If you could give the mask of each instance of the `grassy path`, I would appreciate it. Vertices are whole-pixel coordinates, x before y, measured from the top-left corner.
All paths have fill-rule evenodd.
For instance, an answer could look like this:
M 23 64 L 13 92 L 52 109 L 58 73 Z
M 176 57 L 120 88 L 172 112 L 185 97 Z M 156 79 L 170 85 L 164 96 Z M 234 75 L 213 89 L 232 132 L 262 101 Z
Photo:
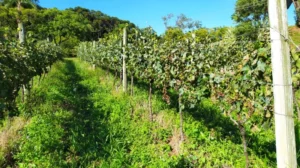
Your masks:
M 38 167 L 73 167 L 86 166 L 89 161 L 104 157 L 106 154 L 102 147 L 108 132 L 106 126 L 101 121 L 104 117 L 100 109 L 95 108 L 91 99 L 91 94 L 96 91 L 96 88 L 88 87 L 86 81 L 98 83 L 98 81 L 92 76 L 80 74 L 81 70 L 75 64 L 74 60 L 66 60 L 57 64 L 41 85 L 35 89 L 27 106 L 32 105 L 32 109 L 28 110 L 32 112 L 33 117 L 30 124 L 25 131 L 26 136 L 24 136 L 21 145 L 21 152 L 16 156 L 20 161 L 20 165 L 24 165 L 24 167 L 38 165 Z

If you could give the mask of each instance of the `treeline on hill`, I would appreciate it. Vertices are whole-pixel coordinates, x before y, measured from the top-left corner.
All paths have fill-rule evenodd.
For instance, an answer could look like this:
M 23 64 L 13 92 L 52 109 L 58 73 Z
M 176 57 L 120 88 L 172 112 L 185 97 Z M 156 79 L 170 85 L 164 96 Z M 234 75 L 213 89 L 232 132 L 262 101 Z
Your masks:
M 101 12 L 87 9 L 79 7 L 71 8 L 64 10 L 60 10 L 56 8 L 50 8 L 48 9 L 40 7 L 35 7 L 28 5 L 23 5 L 22 12 L 18 14 L 18 9 L 13 6 L 8 6 L 3 3 L 0 7 L 0 40 L 14 40 L 18 35 L 18 24 L 17 19 L 22 20 L 26 34 L 30 35 L 38 40 L 47 40 L 56 44 L 62 47 L 64 51 L 64 53 L 70 56 L 74 56 L 75 52 L 73 49 L 81 41 L 92 41 L 102 37 L 109 32 L 113 31 L 116 28 L 123 24 L 128 24 L 131 28 L 136 26 L 128 21 L 121 20 L 115 17 L 111 17 Z

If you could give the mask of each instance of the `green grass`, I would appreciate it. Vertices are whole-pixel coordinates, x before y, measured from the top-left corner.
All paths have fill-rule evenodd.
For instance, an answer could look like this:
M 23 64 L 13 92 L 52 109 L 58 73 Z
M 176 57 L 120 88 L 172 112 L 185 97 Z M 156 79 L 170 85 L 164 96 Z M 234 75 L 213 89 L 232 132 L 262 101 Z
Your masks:
M 86 64 L 76 59 L 67 59 L 55 64 L 50 72 L 40 85 L 36 85 L 33 89 L 30 97 L 25 104 L 18 104 L 23 116 L 30 117 L 30 123 L 23 129 L 21 138 L 17 143 L 18 149 L 14 156 L 16 165 L 20 167 L 129 167 L 226 167 L 245 167 L 245 160 L 239 134 L 235 126 L 219 112 L 218 107 L 208 100 L 204 100 L 197 108 L 184 111 L 184 128 L 186 139 L 182 144 L 179 135 L 179 116 L 175 107 L 169 106 L 162 101 L 159 93 L 154 94 L 153 101 L 154 121 L 150 123 L 147 103 L 147 91 L 141 87 L 134 87 L 134 97 L 125 94 L 116 86 L 114 77 L 101 69 L 93 70 Z M 258 134 L 253 135 L 249 131 L 249 150 L 251 167 L 274 167 L 274 136 L 272 130 L 263 130 Z

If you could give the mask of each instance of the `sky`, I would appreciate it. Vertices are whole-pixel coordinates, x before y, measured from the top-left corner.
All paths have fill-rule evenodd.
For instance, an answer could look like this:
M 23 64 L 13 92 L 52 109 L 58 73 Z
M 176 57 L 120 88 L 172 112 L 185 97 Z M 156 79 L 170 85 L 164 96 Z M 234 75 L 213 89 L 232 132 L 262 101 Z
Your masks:
M 59 9 L 62 9 L 79 6 L 86 8 L 100 11 L 110 16 L 117 17 L 121 19 L 130 21 L 139 27 L 142 28 L 150 26 L 159 34 L 161 34 L 165 31 L 165 27 L 163 22 L 162 17 L 167 15 L 171 13 L 175 16 L 182 14 L 184 14 L 191 19 L 200 21 L 203 27 L 210 28 L 224 26 L 233 26 L 236 24 L 232 21 L 231 16 L 234 12 L 234 9 L 236 0 L 217 0 L 213 1 L 209 0 L 40 0 L 40 5 L 47 8 L 51 8 L 55 7 Z M 288 19 L 289 25 L 294 25 L 294 6 L 291 6 L 288 11 Z

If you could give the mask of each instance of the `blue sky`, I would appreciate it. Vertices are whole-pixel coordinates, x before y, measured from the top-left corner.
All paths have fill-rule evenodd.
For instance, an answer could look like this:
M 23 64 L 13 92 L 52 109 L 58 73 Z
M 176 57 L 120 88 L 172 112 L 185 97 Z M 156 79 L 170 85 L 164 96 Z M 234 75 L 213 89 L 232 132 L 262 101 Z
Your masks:
M 149 26 L 152 26 L 157 33 L 160 34 L 164 32 L 165 28 L 164 23 L 163 25 L 162 17 L 168 15 L 166 14 L 172 13 L 176 16 L 182 13 L 194 20 L 200 20 L 203 26 L 208 28 L 224 26 L 233 26 L 234 22 L 230 19 L 234 11 L 234 7 L 236 0 L 217 0 L 213 1 L 207 0 L 138 0 L 40 0 L 40 5 L 44 7 L 50 8 L 55 7 L 59 9 L 64 9 L 66 8 L 80 6 L 86 8 L 95 10 L 99 10 L 104 13 L 113 16 L 117 17 L 121 19 L 128 20 L 135 24 L 141 28 Z M 288 16 L 289 24 L 292 25 L 294 24 L 294 6 L 292 5 L 288 11 Z

